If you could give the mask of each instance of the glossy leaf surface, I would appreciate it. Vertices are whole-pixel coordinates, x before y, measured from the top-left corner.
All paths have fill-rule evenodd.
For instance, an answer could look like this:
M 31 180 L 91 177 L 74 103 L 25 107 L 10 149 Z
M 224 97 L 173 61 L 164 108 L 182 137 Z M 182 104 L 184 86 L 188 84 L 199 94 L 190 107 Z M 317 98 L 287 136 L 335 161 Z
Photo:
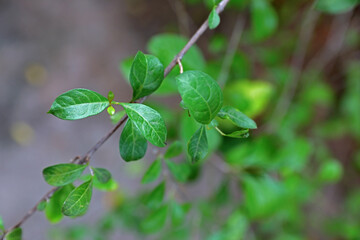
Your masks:
M 242 128 L 255 129 L 257 128 L 257 126 L 255 122 L 244 114 L 238 110 L 230 106 L 226 106 L 222 107 L 218 114 L 219 117 L 223 119 L 227 119 L 229 120 L 237 126 Z
M 147 141 L 140 131 L 136 126 L 131 119 L 128 119 L 128 120 L 121 134 L 119 144 L 119 148 L 121 157 L 126 161 L 133 161 L 138 160 L 144 157 L 145 154 L 147 149 Z
M 79 177 L 87 166 L 86 165 L 82 165 L 74 164 L 68 163 L 70 164 L 59 164 L 51 166 L 48 167 L 43 170 L 43 176 L 46 182 L 51 185 L 54 186 L 63 186 L 73 182 Z
M 67 216 L 77 216 L 82 215 L 87 211 L 92 195 L 92 179 L 86 182 L 85 182 L 73 190 L 66 199 L 62 208 L 62 213 Z
M 158 112 L 151 108 L 147 106 L 142 104 L 132 103 L 122 103 L 122 105 L 125 109 L 127 114 L 134 124 L 140 131 L 145 138 L 151 143 L 156 146 L 160 147 L 164 147 L 166 139 L 167 131 L 164 120 Z
M 200 71 L 187 71 L 177 77 L 177 84 L 179 92 L 184 102 L 188 108 L 190 112 L 191 116 L 193 116 L 195 120 L 202 124 L 206 124 L 210 123 L 213 118 L 217 115 L 223 104 L 223 96 L 222 91 L 218 84 L 208 75 Z
M 100 183 L 107 183 L 111 178 L 111 174 L 107 169 L 103 168 L 92 168 L 93 171 L 95 176 Z
M 75 120 L 85 118 L 94 115 L 98 114 L 104 110 L 109 106 L 109 102 L 107 98 L 96 92 L 86 89 L 82 89 L 73 89 L 58 96 L 53 103 L 48 113 L 52 114 L 57 117 L 61 119 L 68 120 Z
M 130 82 L 133 89 L 133 100 L 135 100 L 145 96 L 149 95 L 158 89 L 161 84 L 164 77 L 164 68 L 162 64 L 159 59 L 154 56 L 150 55 L 146 55 L 139 51 L 135 57 L 130 72 Z
M 205 158 L 208 152 L 208 143 L 206 134 L 206 130 L 204 125 L 202 125 L 194 134 L 191 138 L 188 144 L 188 152 L 191 158 L 192 163 L 194 163 Z

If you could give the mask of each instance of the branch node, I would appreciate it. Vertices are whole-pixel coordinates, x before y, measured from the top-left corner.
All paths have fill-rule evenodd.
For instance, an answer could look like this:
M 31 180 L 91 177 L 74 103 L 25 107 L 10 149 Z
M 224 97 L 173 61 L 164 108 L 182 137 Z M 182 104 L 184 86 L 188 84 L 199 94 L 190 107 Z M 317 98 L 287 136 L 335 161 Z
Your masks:
M 180 74 L 184 73 L 183 72 L 183 67 L 181 62 L 181 58 L 177 58 L 177 63 L 179 66 L 180 70 Z

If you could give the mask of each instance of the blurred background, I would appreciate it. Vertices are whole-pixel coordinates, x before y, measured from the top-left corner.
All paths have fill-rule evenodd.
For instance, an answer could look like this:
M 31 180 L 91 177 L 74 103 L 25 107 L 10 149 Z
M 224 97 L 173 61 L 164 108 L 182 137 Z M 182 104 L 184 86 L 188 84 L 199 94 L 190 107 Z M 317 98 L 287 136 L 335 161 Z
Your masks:
M 118 186 L 117 190 L 106 192 L 95 191 L 89 211 L 85 216 L 75 219 L 64 218 L 57 226 L 49 223 L 43 213 L 37 213 L 23 225 L 24 239 L 226 239 L 360 239 L 360 192 L 359 187 L 360 155 L 360 10 L 357 0 L 288 1 L 282 0 L 232 0 L 221 16 L 221 23 L 215 30 L 206 32 L 183 61 L 185 69 L 203 70 L 217 80 L 224 90 L 225 103 L 236 107 L 255 120 L 258 126 L 247 139 L 223 138 L 213 130 L 208 133 L 211 152 L 205 161 L 195 166 L 189 165 L 185 155 L 173 159 L 182 176 L 164 165 L 165 176 L 174 175 L 166 190 L 172 193 L 166 197 L 173 212 L 181 213 L 177 224 L 167 218 L 166 225 L 152 222 L 151 229 L 140 224 L 146 214 L 156 210 L 143 210 L 143 195 L 158 185 L 141 185 L 141 179 L 147 168 L 163 150 L 150 146 L 144 160 L 126 164 L 121 158 L 118 149 L 119 130 L 94 156 L 92 165 L 110 168 Z M 90 1 L 0 0 L 0 214 L 7 227 L 15 224 L 50 187 L 44 182 L 41 172 L 44 167 L 69 161 L 76 156 L 84 153 L 112 128 L 112 122 L 106 112 L 80 121 L 64 121 L 46 113 L 57 95 L 74 88 L 88 88 L 106 96 L 109 90 L 115 92 L 115 101 L 128 101 L 132 95 L 127 78 L 132 59 L 138 50 L 156 55 L 166 65 L 207 17 L 213 5 L 213 1 L 193 0 L 132 0 Z M 159 110 L 166 120 L 170 143 L 178 139 L 184 146 L 196 127 L 178 105 L 180 101 L 173 78 L 180 71 L 176 67 L 153 98 L 147 102 Z M 220 121 L 221 128 L 229 132 L 232 127 Z

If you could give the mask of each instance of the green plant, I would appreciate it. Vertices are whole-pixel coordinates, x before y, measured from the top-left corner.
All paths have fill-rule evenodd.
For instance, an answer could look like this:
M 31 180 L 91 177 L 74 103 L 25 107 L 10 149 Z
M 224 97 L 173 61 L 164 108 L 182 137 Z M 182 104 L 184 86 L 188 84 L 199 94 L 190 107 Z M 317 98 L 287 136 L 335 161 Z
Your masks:
M 215 240 L 250 239 L 310 239 L 306 224 L 314 224 L 312 219 L 320 219 L 319 235 L 356 239 L 360 234 L 352 218 L 359 215 L 356 205 L 360 202 L 359 193 L 355 190 L 347 195 L 344 212 L 338 215 L 338 219 L 325 219 L 310 212 L 308 218 L 302 209 L 306 207 L 316 208 L 316 194 L 327 186 L 341 180 L 344 172 L 343 166 L 335 157 L 326 142 L 334 136 L 349 136 L 359 141 L 359 101 L 359 62 L 351 59 L 346 70 L 348 86 L 340 101 L 335 105 L 335 93 L 324 80 L 323 70 L 333 56 L 324 48 L 324 57 L 314 58 L 309 65 L 305 65 L 305 53 L 314 30 L 308 23 L 315 23 L 319 17 L 319 11 L 335 14 L 349 12 L 357 5 L 359 1 L 321 0 L 310 4 L 298 41 L 287 32 L 274 36 L 282 19 L 289 19 L 289 10 L 302 4 L 285 3 L 282 10 L 277 12 L 271 3 L 265 0 L 242 1 L 234 0 L 229 3 L 237 12 L 249 9 L 251 22 L 249 30 L 245 31 L 242 17 L 238 17 L 231 40 L 227 42 L 224 36 L 216 34 L 210 39 L 209 50 L 215 57 L 206 63 L 199 49 L 193 45 L 207 28 L 214 29 L 220 24 L 219 14 L 230 1 L 205 1 L 211 10 L 207 20 L 189 41 L 176 35 L 164 34 L 152 37 L 148 45 L 148 55 L 139 51 L 136 56 L 123 61 L 120 67 L 133 89 L 132 99 L 128 102 L 117 102 L 113 93 L 109 92 L 107 97 L 88 89 L 73 89 L 57 97 L 48 113 L 65 120 L 77 120 L 98 114 L 106 109 L 116 126 L 84 155 L 74 158 L 71 163 L 54 165 L 42 170 L 45 182 L 54 186 L 19 223 L 5 230 L 0 218 L 0 230 L 6 239 L 21 239 L 21 224 L 36 211 L 43 211 L 50 222 L 57 223 L 65 216 L 75 217 L 84 215 L 89 207 L 93 188 L 108 191 L 116 189 L 117 184 L 108 170 L 90 166 L 90 160 L 94 153 L 124 124 L 119 140 L 119 151 L 122 159 L 128 162 L 140 160 L 145 156 L 149 143 L 157 147 L 166 148 L 165 152 L 159 153 L 143 174 L 141 182 L 151 187 L 150 191 L 117 201 L 95 226 L 85 232 L 82 226 L 75 225 L 65 230 L 54 231 L 53 239 L 107 239 L 118 225 L 143 237 L 162 239 L 194 239 L 196 235 L 201 239 Z M 183 188 L 199 179 L 204 168 L 210 165 L 220 173 L 222 182 L 205 197 L 193 200 Z M 151 94 L 165 95 L 179 92 L 181 99 L 178 109 L 169 109 L 158 102 L 145 102 Z M 312 118 L 319 108 L 330 109 L 336 105 L 341 107 L 339 116 L 318 122 Z M 254 46 L 252 64 L 244 53 L 239 51 L 237 46 L 243 32 L 244 45 Z M 250 131 L 257 128 L 257 124 L 250 118 L 265 119 L 260 134 L 250 138 Z M 258 45 L 272 36 L 278 44 L 274 48 Z M 249 79 L 260 76 L 250 70 L 256 66 L 269 81 Z M 188 0 L 189 4 L 197 4 L 197 0 Z M 288 67 L 288 58 L 293 60 Z M 273 107 L 271 100 L 277 100 Z M 124 110 L 116 111 L 119 106 Z

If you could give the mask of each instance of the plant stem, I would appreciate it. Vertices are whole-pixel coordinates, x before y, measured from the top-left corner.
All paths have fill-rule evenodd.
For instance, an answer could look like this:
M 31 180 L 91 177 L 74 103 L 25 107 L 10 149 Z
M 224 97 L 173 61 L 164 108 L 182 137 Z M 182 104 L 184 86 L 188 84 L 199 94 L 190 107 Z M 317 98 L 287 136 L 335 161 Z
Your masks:
M 90 161 L 91 157 L 126 121 L 129 116 L 125 115 L 116 126 L 103 137 L 91 148 L 83 155 L 80 157 L 76 157 L 70 162 L 78 164 L 84 164 Z M 166 68 L 164 72 L 164 79 L 168 75 L 178 62 L 178 60 L 181 60 L 186 53 L 196 42 L 199 38 L 208 28 L 208 23 L 206 19 L 205 21 L 195 33 L 184 47 L 174 58 Z M 50 198 L 53 194 L 58 188 L 57 186 L 49 191 L 24 215 L 20 221 L 11 227 L 6 230 L 5 231 L 1 237 L 0 235 L 0 240 L 3 240 L 6 234 L 7 233 L 20 226 L 37 211 L 37 207 L 39 203 Z M 221 13 L 230 0 L 222 0 L 216 9 L 217 13 Z M 143 103 L 148 97 L 143 97 L 136 102 Z

